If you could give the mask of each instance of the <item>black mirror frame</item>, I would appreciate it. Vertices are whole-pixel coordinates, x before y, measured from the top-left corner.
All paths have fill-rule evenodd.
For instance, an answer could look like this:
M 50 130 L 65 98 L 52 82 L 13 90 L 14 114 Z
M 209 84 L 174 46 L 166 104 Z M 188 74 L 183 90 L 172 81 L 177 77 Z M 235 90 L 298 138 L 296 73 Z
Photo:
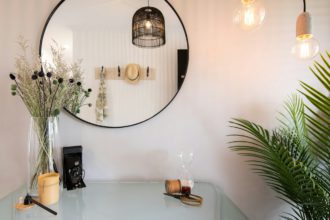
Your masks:
M 72 117 L 91 125 L 104 128 L 124 128 L 133 126 L 138 125 L 147 121 L 153 118 L 162 112 L 171 104 L 176 97 L 180 90 L 181 90 L 182 86 L 181 86 L 170 101 L 158 112 L 156 113 L 152 116 L 140 122 L 135 123 L 130 125 L 118 126 L 117 127 L 100 125 L 84 120 L 75 115 L 65 108 L 66 112 Z M 39 44 L 39 55 L 41 58 L 42 54 L 42 49 L 43 39 L 47 28 L 50 21 L 57 10 L 66 0 L 61 0 L 55 7 L 50 14 L 47 19 L 42 31 Z M 164 0 L 174 12 L 178 18 L 181 24 L 184 31 L 185 36 L 187 45 L 188 56 L 187 59 L 187 65 L 186 69 L 185 74 L 187 74 L 189 63 L 189 58 L 190 50 L 188 37 L 186 29 L 183 22 L 181 18 L 175 9 L 169 2 L 168 0 Z M 182 83 L 183 84 L 185 80 L 185 77 Z

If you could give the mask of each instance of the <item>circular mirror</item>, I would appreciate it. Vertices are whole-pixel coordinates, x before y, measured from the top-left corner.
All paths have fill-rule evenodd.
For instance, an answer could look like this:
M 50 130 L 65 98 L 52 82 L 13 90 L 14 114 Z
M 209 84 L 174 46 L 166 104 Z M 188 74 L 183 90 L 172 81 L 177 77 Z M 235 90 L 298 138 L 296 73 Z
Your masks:
M 55 42 L 64 48 L 64 58 L 70 63 L 81 61 L 84 85 L 93 90 L 86 102 L 92 105 L 82 106 L 79 112 L 73 112 L 68 109 L 65 109 L 79 119 L 98 126 L 115 128 L 135 125 L 151 119 L 167 107 L 175 97 L 183 84 L 186 74 L 189 56 L 189 46 L 186 31 L 180 18 L 168 1 L 160 0 L 66 0 L 60 2 L 48 18 L 40 42 L 40 54 L 43 61 L 50 62 L 51 46 Z

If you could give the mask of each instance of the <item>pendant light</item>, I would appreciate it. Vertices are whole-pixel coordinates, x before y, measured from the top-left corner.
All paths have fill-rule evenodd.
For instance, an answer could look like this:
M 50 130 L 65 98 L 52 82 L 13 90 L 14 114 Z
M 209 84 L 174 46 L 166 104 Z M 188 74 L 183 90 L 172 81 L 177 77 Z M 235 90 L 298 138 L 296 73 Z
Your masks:
M 150 7 L 148 2 L 148 6 L 138 9 L 135 13 L 133 17 L 132 26 L 132 43 L 139 47 L 151 48 L 156 47 L 160 47 L 166 43 L 165 32 L 165 20 L 163 15 L 161 11 L 154 7 Z
M 259 0 L 241 0 L 241 7 L 235 12 L 233 20 L 235 24 L 241 28 L 242 29 L 247 31 L 256 29 L 261 26 L 264 20 L 266 12 L 265 9 Z
M 306 12 L 306 0 L 303 0 L 304 8 L 303 12 L 298 16 L 296 23 L 296 42 L 292 50 L 292 52 L 297 58 L 305 60 L 310 59 L 311 59 L 316 56 L 319 52 L 319 43 L 314 37 L 312 33 L 312 31 L 311 16 L 309 12 Z

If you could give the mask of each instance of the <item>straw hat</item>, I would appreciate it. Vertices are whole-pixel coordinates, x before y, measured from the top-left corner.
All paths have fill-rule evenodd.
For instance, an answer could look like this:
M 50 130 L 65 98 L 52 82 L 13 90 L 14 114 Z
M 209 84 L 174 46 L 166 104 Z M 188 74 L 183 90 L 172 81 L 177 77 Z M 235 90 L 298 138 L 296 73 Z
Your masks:
M 139 83 L 138 82 L 141 76 L 140 66 L 137 64 L 129 64 L 126 66 L 125 73 L 125 78 L 126 82 L 133 84 Z

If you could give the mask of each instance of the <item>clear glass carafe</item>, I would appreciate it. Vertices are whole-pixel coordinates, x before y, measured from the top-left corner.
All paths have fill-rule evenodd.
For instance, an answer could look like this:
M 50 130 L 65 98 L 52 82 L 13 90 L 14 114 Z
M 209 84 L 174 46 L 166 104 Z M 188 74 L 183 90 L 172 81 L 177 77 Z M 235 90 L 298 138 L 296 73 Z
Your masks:
M 194 181 L 193 178 L 191 171 L 191 166 L 193 159 L 194 155 L 193 151 L 179 151 L 177 155 L 179 159 L 180 163 L 180 181 L 182 186 L 187 186 L 191 188 L 189 189 L 192 189 L 194 185 Z

